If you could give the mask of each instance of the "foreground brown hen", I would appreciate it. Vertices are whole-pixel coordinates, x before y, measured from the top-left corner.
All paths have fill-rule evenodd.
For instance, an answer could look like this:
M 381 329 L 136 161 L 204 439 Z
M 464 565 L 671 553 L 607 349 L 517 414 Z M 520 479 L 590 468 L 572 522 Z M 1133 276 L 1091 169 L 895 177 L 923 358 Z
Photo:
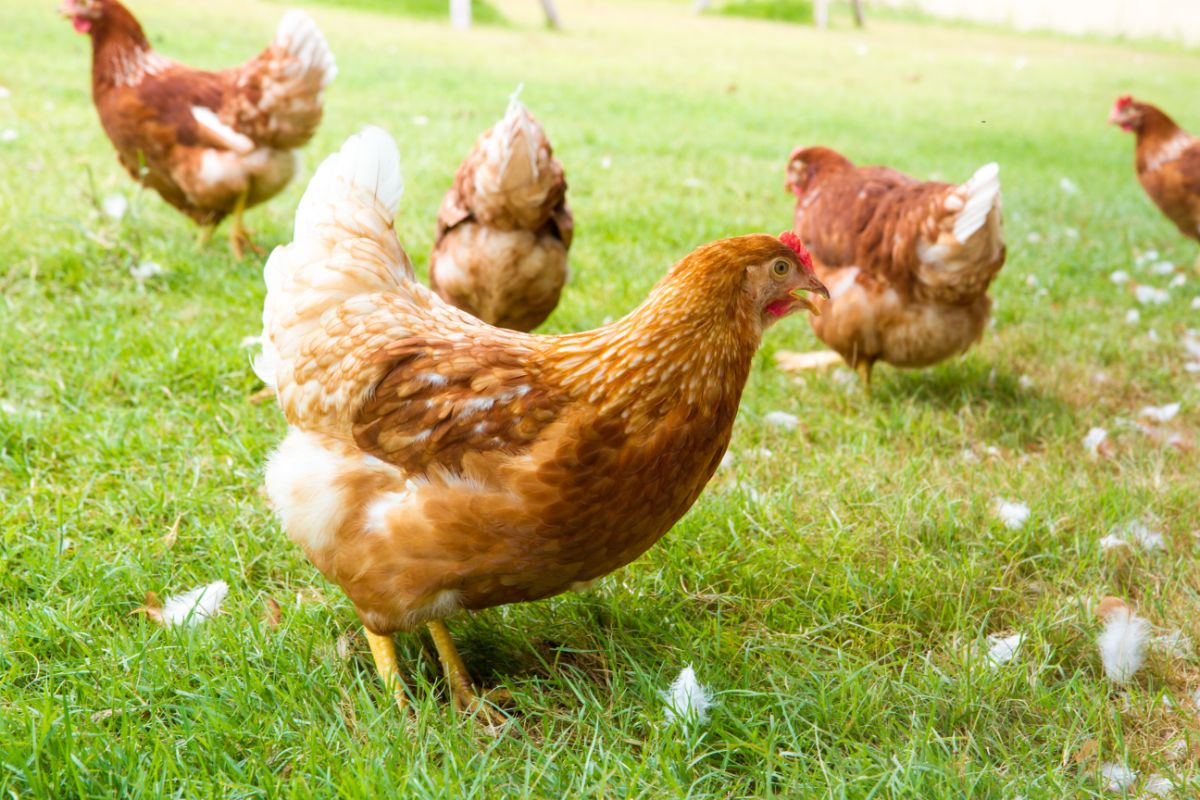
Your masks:
M 555 308 L 567 278 L 567 253 L 573 236 L 573 219 L 565 198 L 567 186 L 561 167 L 540 124 L 514 96 L 504 118 L 478 138 L 474 150 L 461 165 L 439 211 L 435 242 L 429 266 L 431 288 L 444 300 L 493 325 L 528 332 L 542 323 Z
M 1136 134 L 1135 166 L 1138 179 L 1148 196 L 1185 236 L 1200 241 L 1200 140 L 1180 128 L 1169 116 L 1153 105 L 1139 102 L 1128 96 L 1123 96 L 1115 102 L 1109 116 L 1109 122 Z
M 810 304 L 803 292 L 826 294 L 795 237 L 747 236 L 707 244 L 675 265 L 639 309 L 594 332 L 541 337 L 493 327 L 451 306 L 413 280 L 411 265 L 391 226 L 403 187 L 395 143 L 380 129 L 367 129 L 319 167 L 297 211 L 294 244 L 275 250 L 265 269 L 264 346 L 255 370 L 273 387 L 292 430 L 268 464 L 265 487 L 283 526 L 322 573 L 345 589 L 366 628 L 376 662 L 387 684 L 400 684 L 390 633 L 429 624 L 458 707 L 472 708 L 478 699 L 441 619 L 457 611 L 543 598 L 587 585 L 635 559 L 661 537 L 692 505 L 722 459 L 759 339 L 770 323 Z
M 66 0 L 61 10 L 79 32 L 90 35 L 93 50 L 92 93 L 104 130 L 118 151 L 119 160 L 135 179 L 159 193 L 165 200 L 204 227 L 203 240 L 229 214 L 235 215 L 229 242 L 240 259 L 244 244 L 253 247 L 242 221 L 243 210 L 276 196 L 292 178 L 295 170 L 294 150 L 310 140 L 322 117 L 322 92 L 336 74 L 334 59 L 314 22 L 303 11 L 289 11 L 280 21 L 273 44 L 242 67 L 213 72 L 192 69 L 154 53 L 136 18 L 116 0 Z
M 859 167 L 828 147 L 812 147 L 794 151 L 787 167 L 787 188 L 797 197 L 794 228 L 813 255 L 817 274 L 830 288 L 831 298 L 821 306 L 822 315 L 810 317 L 815 333 L 861 374 L 869 389 L 871 366 L 878 360 L 902 367 L 924 367 L 961 353 L 981 337 L 990 313 L 989 285 L 1006 260 L 1002 234 L 998 169 L 995 163 L 982 167 L 962 186 L 936 182 L 922 182 L 887 167 Z

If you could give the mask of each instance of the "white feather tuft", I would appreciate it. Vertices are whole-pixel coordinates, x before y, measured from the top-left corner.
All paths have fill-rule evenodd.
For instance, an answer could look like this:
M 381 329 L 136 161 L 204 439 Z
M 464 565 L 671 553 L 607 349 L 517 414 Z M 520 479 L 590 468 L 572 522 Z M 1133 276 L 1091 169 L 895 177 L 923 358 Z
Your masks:
M 1100 605 L 1099 614 L 1105 622 L 1105 627 L 1098 641 L 1103 666 L 1107 677 L 1117 684 L 1126 683 L 1144 664 L 1146 646 L 1150 635 L 1150 625 L 1146 620 L 1136 615 L 1124 602 L 1114 598 L 1105 598 Z
M 708 710 L 712 704 L 711 696 L 707 689 L 698 682 L 693 668 L 689 665 L 683 669 L 667 691 L 661 693 L 665 706 L 664 712 L 668 722 L 681 721 L 687 723 L 706 724 L 708 717 Z
M 161 609 L 161 622 L 168 627 L 179 625 L 193 626 L 216 615 L 228 592 L 228 586 L 224 580 L 218 580 L 212 583 L 202 586 L 180 595 L 166 598 Z
M 978 169 L 972 177 L 960 189 L 965 198 L 965 203 L 961 211 L 956 215 L 952 234 L 960 243 L 964 243 L 983 226 L 992 210 L 998 202 L 1000 194 L 999 167 L 996 162 L 991 162 Z
M 340 201 L 351 198 L 368 207 L 374 206 L 385 210 L 388 218 L 396 216 L 404 189 L 398 148 L 393 138 L 380 127 L 368 127 L 358 134 L 349 137 L 340 150 L 326 158 L 310 181 L 297 209 L 293 238 L 296 242 L 318 237 L 317 226 L 334 221 L 330 218 L 335 205 Z
M 787 430 L 796 430 L 799 426 L 799 418 L 792 414 L 782 411 L 773 411 L 766 414 L 763 419 L 766 424 L 774 427 L 778 427 Z
M 1000 498 L 995 501 L 996 513 L 1007 529 L 1017 530 L 1023 527 L 1027 521 L 1031 513 L 1029 506 L 1023 503 Z
M 992 636 L 988 637 L 989 647 L 986 656 L 992 666 L 998 666 L 1008 663 L 1014 659 L 1024 640 L 1024 634 L 1019 633 L 1006 637 Z
M 311 17 L 304 11 L 297 9 L 291 9 L 282 17 L 277 27 L 276 40 L 284 49 L 300 63 L 304 72 L 314 69 L 319 70 L 322 74 L 320 85 L 323 90 L 337 76 L 337 69 L 334 57 L 323 35 Z
M 1136 779 L 1136 772 L 1121 764 L 1113 763 L 1106 763 L 1101 765 L 1100 770 L 1104 789 L 1111 792 L 1124 792 L 1131 787 Z

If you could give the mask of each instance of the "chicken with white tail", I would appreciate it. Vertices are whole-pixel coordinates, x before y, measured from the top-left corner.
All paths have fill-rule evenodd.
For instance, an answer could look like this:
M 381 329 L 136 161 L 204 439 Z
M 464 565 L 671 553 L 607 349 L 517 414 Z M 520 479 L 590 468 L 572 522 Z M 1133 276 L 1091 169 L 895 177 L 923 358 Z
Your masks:
M 906 368 L 926 367 L 962 353 L 982 337 L 990 316 L 991 301 L 986 292 L 1005 261 L 998 164 L 985 164 L 963 185 L 921 181 L 884 166 L 859 167 L 831 148 L 811 147 L 794 150 L 787 167 L 787 187 L 795 196 L 794 229 L 813 255 L 815 270 L 832 294 L 810 318 L 815 334 L 861 374 L 869 390 L 872 367 L 878 361 Z
M 494 327 L 444 301 L 417 282 L 392 225 L 403 187 L 396 144 L 379 128 L 354 136 L 317 170 L 297 210 L 293 244 L 275 249 L 266 266 L 262 348 L 255 371 L 274 390 L 291 429 L 266 469 L 266 491 L 283 527 L 321 572 L 345 591 L 363 623 L 380 673 L 405 701 L 391 633 L 427 625 L 439 652 L 456 705 L 501 723 L 478 694 L 442 620 L 460 610 L 477 610 L 577 591 L 638 558 L 670 529 L 696 501 L 726 453 L 744 387 L 765 330 L 813 304 L 808 293 L 828 296 L 795 234 L 739 236 L 704 245 L 675 263 L 638 309 L 598 329 L 563 335 L 537 335 Z
M 435 243 L 429 267 L 431 288 L 445 300 L 492 325 L 528 332 L 541 324 L 556 307 L 568 276 L 567 257 L 573 234 L 573 219 L 566 202 L 567 186 L 561 164 L 554 158 L 551 145 L 542 126 L 514 96 L 503 119 L 479 137 L 472 152 L 460 166 L 439 211 Z

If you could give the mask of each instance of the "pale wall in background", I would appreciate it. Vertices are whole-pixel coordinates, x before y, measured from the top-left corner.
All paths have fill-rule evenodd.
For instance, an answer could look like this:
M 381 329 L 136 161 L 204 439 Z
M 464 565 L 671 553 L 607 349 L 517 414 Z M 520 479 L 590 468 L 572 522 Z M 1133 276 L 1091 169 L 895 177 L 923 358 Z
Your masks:
M 874 0 L 880 4 L 900 8 L 915 8 L 934 16 L 1011 26 L 1019 30 L 1047 30 L 1070 34 L 1097 34 L 1134 37 L 1156 36 L 1192 44 L 1200 43 L 1200 0 Z

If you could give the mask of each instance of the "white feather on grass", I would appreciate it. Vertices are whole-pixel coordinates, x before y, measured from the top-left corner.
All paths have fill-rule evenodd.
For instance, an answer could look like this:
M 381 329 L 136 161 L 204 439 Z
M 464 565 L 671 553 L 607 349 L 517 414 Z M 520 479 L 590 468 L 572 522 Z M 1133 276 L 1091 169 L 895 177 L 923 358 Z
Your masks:
M 782 411 L 773 411 L 766 414 L 763 419 L 765 423 L 771 426 L 782 428 L 786 430 L 794 430 L 798 428 L 799 424 L 799 419 L 795 415 Z
M 694 723 L 702 726 L 708 719 L 708 711 L 712 704 L 712 699 L 708 690 L 697 680 L 693 667 L 689 665 L 683 669 L 667 691 L 660 693 L 665 703 L 664 713 L 669 723 L 680 721 L 689 724 Z
M 1136 779 L 1136 772 L 1121 764 L 1113 763 L 1103 763 L 1100 768 L 1103 788 L 1108 791 L 1115 792 L 1123 792 L 1130 788 Z
M 994 668 L 1012 661 L 1015 657 L 1024 640 L 1024 634 L 1018 633 L 1007 637 L 988 636 L 989 648 L 986 655 L 989 662 Z
M 219 580 L 197 588 L 183 594 L 166 598 L 163 602 L 161 613 L 161 622 L 168 627 L 180 625 L 193 626 L 216 615 L 228 592 L 228 584 L 223 580 Z
M 1083 439 L 1083 446 L 1088 453 L 1094 455 L 1101 454 L 1101 448 L 1105 446 L 1108 437 L 1108 433 L 1104 428 L 1098 427 L 1091 427 Z
M 1175 787 L 1173 782 L 1164 776 L 1156 773 L 1148 777 L 1142 787 L 1140 796 L 1144 798 L 1153 797 L 1166 797 L 1171 795 Z
M 1158 406 L 1147 406 L 1142 409 L 1139 416 L 1150 419 L 1159 423 L 1165 423 L 1171 421 L 1178 413 L 1181 407 L 1181 403 L 1177 402 Z
M 102 201 L 101 205 L 103 213 L 109 218 L 114 221 L 120 221 L 124 216 L 128 208 L 128 202 L 124 195 L 119 193 L 113 193 L 106 196 Z
M 1031 512 L 1029 506 L 1023 503 L 1000 498 L 996 499 L 996 514 L 1008 530 L 1017 530 L 1023 527 L 1027 521 Z
M 1099 603 L 1098 614 L 1106 625 L 1098 640 L 1102 663 L 1107 677 L 1115 683 L 1122 684 L 1131 679 L 1144 663 L 1146 647 L 1150 634 L 1150 625 L 1146 620 L 1136 615 L 1123 600 L 1113 597 L 1106 597 Z

